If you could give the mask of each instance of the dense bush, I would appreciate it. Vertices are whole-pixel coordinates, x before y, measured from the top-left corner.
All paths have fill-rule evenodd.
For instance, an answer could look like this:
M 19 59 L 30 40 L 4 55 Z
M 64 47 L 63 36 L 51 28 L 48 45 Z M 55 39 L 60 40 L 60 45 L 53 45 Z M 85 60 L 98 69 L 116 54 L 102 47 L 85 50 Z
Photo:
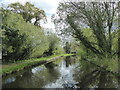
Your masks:
M 5 27 L 1 27 L 4 29 L 5 29 L 3 34 L 4 36 L 3 38 L 2 36 L 3 44 L 2 42 L 3 47 L 2 51 L 3 55 L 2 53 L 3 57 L 3 61 L 9 61 L 13 59 L 15 60 L 19 60 L 24 59 L 30 55 L 31 48 L 31 44 L 27 42 L 26 38 L 28 37 L 24 34 L 20 35 L 19 32 L 19 30 L 17 30 Z

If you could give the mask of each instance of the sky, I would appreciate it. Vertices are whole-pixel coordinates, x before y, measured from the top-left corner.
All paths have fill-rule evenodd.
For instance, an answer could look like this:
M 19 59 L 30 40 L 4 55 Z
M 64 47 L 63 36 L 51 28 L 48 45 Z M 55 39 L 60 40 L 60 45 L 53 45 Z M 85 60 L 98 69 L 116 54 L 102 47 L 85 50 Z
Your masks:
M 6 5 L 5 6 L 11 3 L 20 2 L 22 4 L 26 3 L 24 2 L 29 2 L 33 4 L 37 7 L 44 10 L 46 14 L 47 18 L 47 22 L 48 21 L 46 24 L 42 24 L 43 27 L 48 28 L 52 28 L 54 31 L 55 29 L 54 30 L 55 26 L 54 25 L 51 21 L 51 16 L 56 13 L 56 10 L 59 4 L 59 2 L 62 0 L 0 0 L 0 4 L 2 5 Z

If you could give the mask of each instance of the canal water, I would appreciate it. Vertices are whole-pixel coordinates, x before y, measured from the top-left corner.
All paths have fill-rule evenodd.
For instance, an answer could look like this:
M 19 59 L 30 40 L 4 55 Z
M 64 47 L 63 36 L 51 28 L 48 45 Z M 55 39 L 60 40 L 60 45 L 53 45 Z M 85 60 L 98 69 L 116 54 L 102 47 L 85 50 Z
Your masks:
M 74 56 L 70 56 L 68 57 L 63 57 L 58 59 L 51 63 L 43 65 L 38 66 L 31 69 L 27 69 L 11 75 L 4 77 L 3 76 L 2 83 L 2 87 L 5 88 L 118 88 L 118 80 L 117 76 L 114 76 L 114 75 L 102 70 L 94 65 L 93 65 L 86 61 L 80 59 Z

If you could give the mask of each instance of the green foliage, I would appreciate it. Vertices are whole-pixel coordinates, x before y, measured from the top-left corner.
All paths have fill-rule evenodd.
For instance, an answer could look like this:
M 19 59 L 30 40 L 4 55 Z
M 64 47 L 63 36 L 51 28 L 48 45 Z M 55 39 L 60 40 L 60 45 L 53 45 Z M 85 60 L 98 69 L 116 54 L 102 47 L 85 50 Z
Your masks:
M 117 15 L 118 5 L 117 3 L 113 3 L 105 2 L 107 3 L 99 2 L 95 3 L 91 2 L 86 2 L 88 3 L 82 2 L 71 2 L 73 1 L 65 3 L 60 3 L 59 5 L 57 14 L 54 19 L 54 24 L 55 22 L 57 31 L 63 35 L 70 35 L 74 38 L 78 39 L 82 45 L 86 48 L 86 52 L 89 53 L 95 54 L 99 57 L 101 58 L 103 57 L 110 58 L 114 55 L 114 52 L 117 52 L 117 47 L 115 47 L 115 43 L 117 43 L 116 39 L 113 38 L 114 35 L 112 34 L 117 33 L 117 30 L 116 19 Z M 60 28 L 63 26 L 64 24 L 64 28 Z M 116 54 L 118 53 L 115 53 Z
M 102 67 L 106 67 L 107 70 L 115 72 L 118 72 L 118 67 L 119 69 L 118 65 L 119 67 L 118 62 L 118 58 L 111 59 L 103 58 L 102 60 L 98 58 L 94 58 L 94 59 L 89 60 L 97 65 L 101 66 Z
M 87 54 L 84 46 L 82 45 L 80 45 L 80 47 L 78 49 L 77 55 L 81 57 L 82 58 L 87 56 Z
M 56 55 L 65 53 L 64 49 L 61 47 L 63 46 L 57 45 L 55 50 L 52 52 Z
M 118 36 L 118 30 L 115 31 L 117 32 L 113 32 L 112 35 L 113 39 L 112 40 L 113 45 L 112 43 L 113 56 L 117 56 L 115 55 L 117 54 L 119 49 L 118 48 L 118 38 L 119 34 Z
M 58 52 L 55 51 L 57 51 L 59 46 L 60 40 L 59 36 L 58 38 L 56 34 L 51 33 L 47 36 L 49 43 L 49 47 L 47 51 L 43 53 L 47 55 L 47 56 L 49 55 L 53 55 Z
M 40 26 L 39 22 L 40 23 L 39 21 L 43 19 L 45 20 L 46 16 L 44 10 L 40 9 L 36 7 L 32 4 L 28 2 L 27 2 L 23 5 L 19 3 L 13 3 L 8 6 L 8 8 L 12 11 L 21 15 L 22 15 L 22 16 L 26 22 L 30 22 L 31 24 L 31 21 L 34 17 L 35 20 L 34 25 L 39 26 Z
M 17 61 L 14 63 L 9 64 L 6 66 L 7 65 L 3 65 L 2 71 L 0 68 L 0 74 L 10 73 L 10 72 L 19 70 L 24 68 L 24 67 L 33 65 L 37 63 L 41 63 L 40 62 L 48 60 L 49 62 L 49 58 L 50 59 L 62 56 L 70 56 L 74 54 L 60 54 L 58 55 L 51 55 L 53 56 L 39 58 L 26 60 L 21 61 Z
M 60 43 L 60 38 L 58 38 L 56 34 L 50 33 L 49 35 L 45 35 L 45 34 L 39 23 L 40 21 L 41 20 L 46 18 L 46 16 L 44 10 L 38 8 L 28 2 L 27 2 L 23 5 L 19 3 L 13 3 L 9 5 L 6 9 L 2 8 L 0 9 L 2 17 L 2 22 L 1 26 L 2 26 L 1 30 L 3 42 L 3 50 L 2 48 L 3 54 L 3 59 L 5 62 L 10 61 L 12 61 L 11 62 L 25 59 L 35 57 L 40 57 L 46 55 L 48 56 L 49 55 L 59 54 L 64 51 L 63 50 L 62 47 L 61 48 L 59 41 Z M 31 22 L 34 18 L 35 20 L 35 22 Z M 38 27 L 39 26 L 41 27 Z
M 25 21 L 26 20 L 22 18 L 24 17 L 19 14 L 14 13 L 8 10 L 6 10 L 2 9 L 3 21 L 2 25 L 3 27 L 2 31 L 3 35 L 3 56 L 5 61 L 10 60 L 14 61 L 19 60 L 21 60 L 27 58 L 36 57 L 40 57 L 44 54 L 49 55 L 57 54 L 61 53 L 59 51 L 63 52 L 62 51 L 62 49 L 59 44 L 60 40 L 56 35 L 52 33 L 48 35 L 45 35 L 43 29 Z
M 28 57 L 29 53 L 30 55 L 31 48 L 30 43 L 27 42 L 26 38 L 27 38 L 25 34 L 20 35 L 19 32 L 19 30 L 16 30 L 2 26 L 4 27 L 1 28 L 5 29 L 4 34 L 3 32 L 4 37 L 2 38 L 3 42 L 2 44 L 3 48 L 2 49 L 3 57 L 3 61 L 6 60 L 4 61 L 9 61 L 13 59 L 14 57 L 14 60 L 20 60 L 25 58 Z
M 79 52 L 79 47 L 80 49 L 79 41 L 78 43 L 75 39 L 71 39 L 71 41 L 67 42 L 65 42 L 65 46 L 63 47 L 66 54 L 67 53 L 74 53 L 75 54 Z
M 2 25 L 5 27 L 9 28 L 9 29 L 10 34 L 16 34 L 16 36 L 12 35 L 13 36 L 7 35 L 9 34 L 2 36 L 5 38 L 4 41 L 7 42 L 9 41 L 12 45 L 18 45 L 15 43 L 20 43 L 20 39 L 21 41 L 23 45 L 13 46 L 18 49 L 19 48 L 23 48 L 21 47 L 26 48 L 27 46 L 27 48 L 31 47 L 32 50 L 30 50 L 32 51 L 28 53 L 30 53 L 30 57 L 34 57 L 41 56 L 45 50 L 47 50 L 49 48 L 49 44 L 47 36 L 46 36 L 41 28 L 35 26 L 30 23 L 26 23 L 22 17 L 21 15 L 17 14 L 14 13 L 7 10 L 4 10 L 3 17 L 3 21 Z M 9 43 L 5 43 L 4 46 L 4 47 L 9 50 L 6 51 L 12 52 L 13 50 L 12 48 L 14 47 L 9 46 Z M 7 32 L 7 30 L 8 29 L 4 28 L 3 33 Z M 10 48 L 6 48 L 7 45 Z M 23 41 L 27 42 L 26 43 L 22 42 Z M 16 55 L 14 54 L 13 56 L 15 57 Z M 18 54 L 20 53 L 16 51 Z M 21 58 L 23 57 L 18 57 Z M 15 59 L 14 57 L 13 59 Z M 21 38 L 22 37 L 24 38 Z

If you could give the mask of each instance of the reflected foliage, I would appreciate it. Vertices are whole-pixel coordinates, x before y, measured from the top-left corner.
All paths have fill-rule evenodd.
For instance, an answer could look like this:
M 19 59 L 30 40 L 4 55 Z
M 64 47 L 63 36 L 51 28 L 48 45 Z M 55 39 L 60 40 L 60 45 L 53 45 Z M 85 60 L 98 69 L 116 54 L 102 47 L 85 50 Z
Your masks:
M 117 76 L 112 75 L 114 74 L 109 73 L 106 71 L 105 71 L 101 68 L 99 68 L 93 65 L 86 61 L 82 60 L 79 62 L 81 62 L 80 66 L 80 70 L 78 69 L 79 72 L 81 72 L 79 75 L 77 71 L 75 75 L 76 76 L 75 79 L 76 80 L 79 82 L 77 85 L 79 88 L 117 88 L 118 86 L 117 87 L 118 83 L 118 79 Z
M 66 57 L 63 62 L 62 60 L 57 61 L 53 62 L 58 65 L 56 66 L 55 64 L 55 67 L 51 68 L 43 66 L 39 66 L 32 69 L 28 69 L 23 72 L 16 75 L 12 75 L 5 78 L 3 78 L 3 88 L 14 88 L 12 87 L 19 88 L 43 88 L 47 86 L 52 87 L 52 88 L 55 87 L 61 86 L 62 89 L 62 85 L 65 88 L 70 88 L 68 89 L 75 87 L 82 89 L 97 88 L 95 89 L 103 88 L 101 89 L 108 88 L 118 88 L 118 77 L 110 73 L 105 71 L 100 68 L 95 66 L 87 61 L 82 60 L 78 60 L 78 57 Z M 49 67 L 50 66 L 54 66 L 52 62 L 51 65 L 49 63 Z M 8 81 L 10 82 L 6 82 L 6 80 Z

